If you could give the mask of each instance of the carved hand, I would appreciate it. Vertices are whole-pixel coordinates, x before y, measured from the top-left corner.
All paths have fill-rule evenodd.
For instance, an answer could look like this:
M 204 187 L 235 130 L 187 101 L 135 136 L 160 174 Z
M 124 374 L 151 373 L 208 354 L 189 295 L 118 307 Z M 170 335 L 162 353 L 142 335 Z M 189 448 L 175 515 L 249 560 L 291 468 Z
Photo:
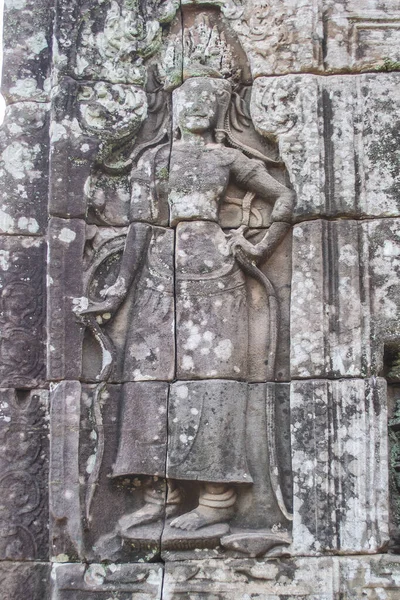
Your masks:
M 75 312 L 77 315 L 100 314 L 109 312 L 114 314 L 123 300 L 127 292 L 125 281 L 122 277 L 118 277 L 116 281 L 112 286 L 100 291 L 100 295 L 105 299 L 100 302 L 93 302 L 89 301 L 86 306 L 81 304 L 75 308 Z
M 249 229 L 243 225 L 237 229 L 231 231 L 227 234 L 228 240 L 228 246 L 232 255 L 236 256 L 240 252 L 244 252 L 246 256 L 250 258 L 255 260 L 260 259 L 263 255 L 263 248 L 258 244 L 254 245 L 244 237 L 244 233 Z

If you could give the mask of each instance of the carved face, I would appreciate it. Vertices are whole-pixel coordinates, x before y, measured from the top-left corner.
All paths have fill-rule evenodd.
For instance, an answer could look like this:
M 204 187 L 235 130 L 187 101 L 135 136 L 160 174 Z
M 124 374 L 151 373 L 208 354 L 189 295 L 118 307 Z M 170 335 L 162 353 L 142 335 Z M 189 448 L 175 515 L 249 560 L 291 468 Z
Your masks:
M 230 92 L 230 86 L 226 81 L 210 78 L 197 77 L 187 80 L 181 87 L 174 91 L 173 95 L 174 117 L 175 126 L 181 130 L 200 134 L 215 128 L 217 125 L 219 109 L 222 95 Z
M 92 85 L 83 85 L 77 99 L 80 104 L 79 111 L 81 124 L 84 129 L 99 134 L 103 137 L 115 139 L 120 139 L 136 132 L 147 115 L 147 104 L 145 92 L 139 88 L 117 84 L 99 82 Z

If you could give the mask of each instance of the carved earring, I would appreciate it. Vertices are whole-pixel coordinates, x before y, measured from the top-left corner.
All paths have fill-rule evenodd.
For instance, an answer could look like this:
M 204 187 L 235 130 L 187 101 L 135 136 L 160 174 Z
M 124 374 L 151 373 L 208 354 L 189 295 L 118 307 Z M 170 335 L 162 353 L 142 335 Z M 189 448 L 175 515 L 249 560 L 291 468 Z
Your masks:
M 226 137 L 227 131 L 226 133 L 225 123 L 231 95 L 228 91 L 222 91 L 219 95 L 220 100 L 219 105 L 217 124 L 215 131 L 215 139 L 217 143 L 223 143 Z

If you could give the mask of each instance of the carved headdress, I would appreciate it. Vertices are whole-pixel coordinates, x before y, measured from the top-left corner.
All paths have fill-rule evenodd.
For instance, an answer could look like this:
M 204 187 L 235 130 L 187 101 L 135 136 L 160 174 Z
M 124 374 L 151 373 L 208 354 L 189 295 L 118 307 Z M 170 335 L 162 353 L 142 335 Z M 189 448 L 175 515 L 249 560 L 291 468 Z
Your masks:
M 215 86 L 218 90 L 219 101 L 218 120 L 215 130 L 215 138 L 218 143 L 226 143 L 231 146 L 239 149 L 249 156 L 261 160 L 268 165 L 281 166 L 279 162 L 275 161 L 256 149 L 246 145 L 237 139 L 233 129 L 240 133 L 249 128 L 253 128 L 251 118 L 240 91 L 242 80 L 242 65 L 238 66 L 237 61 L 237 51 L 216 24 L 211 24 L 207 15 L 201 14 L 196 18 L 193 26 L 184 29 L 183 38 L 175 36 L 171 40 L 165 53 L 162 68 L 162 78 L 164 82 L 164 89 L 170 91 L 176 89 L 187 80 L 196 77 L 219 79 L 221 84 Z
M 181 36 L 173 36 L 168 45 L 164 57 L 163 65 L 164 85 L 165 89 L 171 90 L 179 86 L 185 80 L 194 77 L 206 77 L 221 78 L 236 81 L 240 80 L 241 70 L 235 64 L 233 49 L 228 42 L 224 33 L 220 31 L 216 25 L 211 25 L 208 17 L 204 15 L 198 15 L 193 26 L 183 30 L 183 41 Z

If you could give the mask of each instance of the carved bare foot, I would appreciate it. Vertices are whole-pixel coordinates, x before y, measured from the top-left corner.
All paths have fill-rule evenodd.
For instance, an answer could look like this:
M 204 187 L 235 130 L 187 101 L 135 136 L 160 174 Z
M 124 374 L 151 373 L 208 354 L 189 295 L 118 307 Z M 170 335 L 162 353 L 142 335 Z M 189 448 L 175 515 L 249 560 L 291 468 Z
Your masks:
M 233 507 L 223 508 L 215 508 L 199 505 L 197 508 L 174 519 L 170 524 L 173 527 L 189 531 L 193 531 L 203 527 L 225 522 L 231 519 L 234 513 Z
M 126 515 L 119 519 L 117 527 L 118 531 L 122 537 L 127 533 L 130 528 L 147 524 L 154 522 L 164 517 L 164 504 L 146 503 L 142 508 L 128 515 Z

